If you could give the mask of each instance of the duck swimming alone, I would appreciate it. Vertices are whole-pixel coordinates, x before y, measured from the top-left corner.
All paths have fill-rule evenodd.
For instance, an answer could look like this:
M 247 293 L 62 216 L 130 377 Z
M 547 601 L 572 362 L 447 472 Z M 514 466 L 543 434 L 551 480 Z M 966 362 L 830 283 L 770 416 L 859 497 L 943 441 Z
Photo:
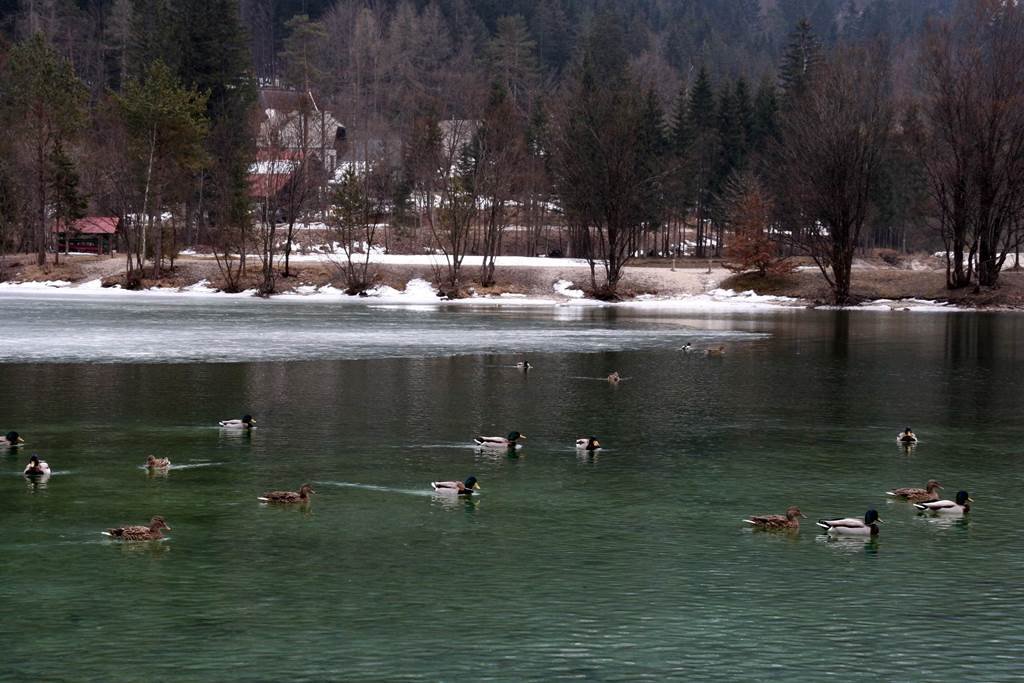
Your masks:
M 938 514 L 961 515 L 970 512 L 970 503 L 975 501 L 968 496 L 967 491 L 960 490 L 956 495 L 955 500 L 939 500 L 916 503 L 913 505 L 920 510 Z
M 234 419 L 219 421 L 219 426 L 223 428 L 238 429 L 250 429 L 255 428 L 256 422 L 251 415 L 245 414 L 242 419 Z
M 445 494 L 453 494 L 461 496 L 468 496 L 473 495 L 474 491 L 480 490 L 480 487 L 475 476 L 469 476 L 463 481 L 434 481 L 430 483 L 435 492 Z
M 159 540 L 163 538 L 162 529 L 172 530 L 161 516 L 154 516 L 151 520 L 149 526 L 138 525 L 107 529 L 103 534 L 117 539 L 129 541 L 144 541 Z
M 0 437 L 0 447 L 12 447 L 24 444 L 24 439 L 15 431 L 10 431 Z
M 878 523 L 882 522 L 875 509 L 868 509 L 863 520 L 855 518 L 847 518 L 828 520 L 819 520 L 815 523 L 830 534 L 841 535 L 874 536 L 879 534 Z
M 155 458 L 152 454 L 147 457 L 146 467 L 150 469 L 164 469 L 169 467 L 171 463 L 168 458 Z
M 682 346 L 679 350 L 686 353 L 689 353 L 693 351 L 693 348 L 691 343 L 688 342 Z
M 274 503 L 290 504 L 297 503 L 305 503 L 309 502 L 309 494 L 315 493 L 310 484 L 304 484 L 298 492 L 286 491 L 276 491 L 266 492 L 257 499 L 263 502 Z
M 917 443 L 918 440 L 916 436 L 912 431 L 910 427 L 907 427 L 904 431 L 897 436 L 897 441 L 907 444 Z
M 37 455 L 32 455 L 22 474 L 26 476 L 43 476 L 50 475 L 51 471 L 48 463 L 39 459 Z
M 935 480 L 929 480 L 924 489 L 907 487 L 899 488 L 886 492 L 887 495 L 911 502 L 921 502 L 938 500 L 938 490 L 944 488 Z
M 601 448 L 600 442 L 595 437 L 591 436 L 592 437 L 580 438 L 576 440 L 575 445 L 577 449 L 590 451 L 597 450 Z
M 526 436 L 517 431 L 512 431 L 506 437 L 490 436 L 480 436 L 474 437 L 474 442 L 480 447 L 503 448 L 513 449 L 517 446 L 517 442 L 521 439 L 525 440 Z
M 534 366 L 532 366 L 529 361 L 523 361 L 517 362 L 516 367 L 521 370 L 526 371 L 530 370 Z
M 800 526 L 800 518 L 806 518 L 798 506 L 790 506 L 784 515 L 770 515 L 752 516 L 748 519 L 742 520 L 752 525 L 756 529 L 769 531 L 782 530 L 797 530 Z

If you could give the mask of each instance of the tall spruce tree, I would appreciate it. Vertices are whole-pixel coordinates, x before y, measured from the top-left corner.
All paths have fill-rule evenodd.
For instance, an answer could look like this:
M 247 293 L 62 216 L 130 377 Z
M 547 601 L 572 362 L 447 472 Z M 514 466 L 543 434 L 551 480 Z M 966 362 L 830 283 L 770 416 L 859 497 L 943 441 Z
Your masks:
M 801 19 L 789 37 L 789 41 L 783 56 L 779 72 L 779 84 L 784 108 L 796 106 L 797 101 L 806 94 L 814 77 L 815 70 L 819 68 L 823 59 L 821 44 L 807 19 Z

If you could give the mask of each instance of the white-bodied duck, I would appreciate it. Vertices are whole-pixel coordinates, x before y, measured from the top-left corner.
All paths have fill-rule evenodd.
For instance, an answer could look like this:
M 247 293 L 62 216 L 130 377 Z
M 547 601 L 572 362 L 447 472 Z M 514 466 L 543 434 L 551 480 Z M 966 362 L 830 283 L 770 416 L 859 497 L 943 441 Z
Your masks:
M 447 494 L 463 496 L 471 496 L 476 491 L 480 490 L 480 486 L 475 476 L 471 475 L 463 481 L 432 481 L 431 485 L 435 492 L 442 494 Z
M 596 437 L 591 436 L 584 438 L 580 438 L 576 440 L 575 445 L 576 449 L 581 450 L 592 451 L 601 449 L 601 445 L 599 441 Z
M 474 442 L 480 447 L 513 449 L 517 446 L 520 439 L 525 440 L 526 436 L 517 431 L 512 431 L 506 437 L 492 436 L 480 436 L 474 437 Z
M 221 428 L 234 429 L 250 429 L 255 428 L 256 422 L 251 415 L 247 414 L 240 419 L 235 419 L 223 420 L 218 423 Z
M 15 431 L 10 431 L 0 437 L 0 447 L 15 447 L 24 444 L 24 439 Z
M 309 502 L 309 495 L 315 493 L 310 484 L 305 484 L 300 487 L 299 492 L 287 491 L 272 491 L 263 493 L 258 499 L 263 502 L 269 503 L 292 504 Z
M 50 467 L 47 462 L 39 459 L 37 455 L 32 455 L 29 461 L 24 469 L 23 474 L 30 477 L 39 476 L 47 476 L 51 474 Z
M 800 518 L 806 518 L 798 506 L 790 506 L 784 515 L 773 514 L 769 515 L 752 516 L 744 521 L 750 524 L 756 529 L 769 531 L 784 530 L 798 530 L 800 526 Z
M 828 534 L 839 535 L 874 536 L 879 534 L 878 524 L 882 522 L 875 509 L 868 509 L 863 520 L 856 518 L 844 518 L 828 520 L 822 519 L 815 522 L 818 526 L 826 530 Z
M 159 540 L 163 538 L 162 529 L 170 531 L 172 527 L 169 527 L 161 516 L 154 516 L 148 526 L 140 525 L 129 526 L 114 528 L 108 528 L 103 534 L 120 540 L 131 541 L 146 541 Z
M 920 510 L 938 514 L 955 515 L 962 515 L 970 511 L 970 503 L 975 502 L 969 496 L 967 491 L 960 490 L 956 495 L 955 500 L 939 500 L 922 502 L 913 504 Z
M 528 360 L 524 360 L 517 363 L 516 368 L 524 371 L 528 371 L 534 367 L 531 364 Z
M 922 502 L 939 500 L 937 491 L 943 488 L 940 483 L 935 480 L 929 480 L 924 488 L 916 488 L 906 487 L 898 488 L 886 492 L 887 495 L 911 502 Z

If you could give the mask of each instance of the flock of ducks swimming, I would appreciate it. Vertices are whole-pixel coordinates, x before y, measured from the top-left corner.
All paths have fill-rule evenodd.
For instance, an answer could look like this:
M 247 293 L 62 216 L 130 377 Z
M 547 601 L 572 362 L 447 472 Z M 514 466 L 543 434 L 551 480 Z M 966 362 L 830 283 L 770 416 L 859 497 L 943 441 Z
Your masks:
M 935 479 L 927 481 L 925 488 L 902 487 L 887 491 L 887 495 L 899 500 L 911 503 L 921 514 L 930 513 L 934 515 L 961 516 L 970 512 L 970 503 L 974 502 L 966 491 L 960 489 L 953 500 L 940 499 L 938 492 L 944 487 Z M 816 524 L 832 536 L 863 536 L 874 537 L 879 534 L 879 525 L 882 521 L 876 509 L 872 508 L 865 513 L 864 519 L 853 517 L 817 520 Z M 798 506 L 790 506 L 784 515 L 777 514 L 752 516 L 744 521 L 759 530 L 770 531 L 797 531 L 800 527 L 800 518 L 806 518 Z M 906 444 L 917 443 L 917 438 L 909 427 L 897 436 L 897 441 Z
M 102 533 L 111 538 L 123 541 L 157 541 L 164 538 L 163 532 L 172 530 L 162 516 L 153 516 L 148 525 L 131 525 L 106 529 Z M 316 492 L 309 483 L 302 485 L 298 491 L 268 491 L 257 497 L 258 501 L 267 504 L 301 505 L 309 503 L 311 494 Z M 436 481 L 430 482 L 434 492 L 444 495 L 470 496 L 479 491 L 480 486 L 475 476 L 469 476 L 464 480 Z M 512 431 L 506 436 L 474 436 L 474 443 L 481 448 L 515 450 L 526 436 L 517 431 Z M 49 465 L 36 455 L 32 455 L 23 472 L 26 477 L 32 479 L 48 478 L 51 472 Z M 218 422 L 219 428 L 249 430 L 255 428 L 256 422 L 251 415 L 246 414 L 240 419 L 223 420 Z M 167 471 L 171 466 L 170 458 L 159 458 L 149 455 L 144 466 L 150 471 Z M 26 442 L 15 430 L 0 437 L 0 447 L 17 448 Z M 575 440 L 576 449 L 592 452 L 602 447 L 596 437 L 591 436 Z
M 938 492 L 944 487 L 933 478 L 927 482 L 924 488 L 902 487 L 887 491 L 886 495 L 913 504 L 920 514 L 949 515 L 961 516 L 970 512 L 972 500 L 966 491 L 960 489 L 953 500 L 940 499 Z M 815 524 L 834 536 L 878 536 L 881 520 L 876 509 L 872 508 L 867 510 L 863 518 L 851 517 L 818 520 Z M 154 516 L 148 525 L 137 525 L 109 528 L 101 533 L 112 538 L 127 541 L 149 541 L 162 539 L 164 530 L 171 530 L 162 516 Z M 784 514 L 754 515 L 742 520 L 756 529 L 767 531 L 797 531 L 800 527 L 800 519 L 807 519 L 798 506 L 790 506 Z M 314 490 L 309 483 L 302 485 L 298 491 L 268 491 L 257 497 L 260 502 L 268 504 L 308 504 Z M 430 482 L 435 493 L 461 496 L 471 496 L 481 489 L 476 477 L 471 475 L 464 480 L 436 481 Z M 526 437 L 518 431 L 511 431 L 505 436 L 477 436 L 472 440 L 481 449 L 503 449 L 514 451 Z M 33 454 L 22 473 L 29 478 L 50 477 L 50 465 Z M 254 429 L 256 422 L 251 415 L 245 414 L 242 418 L 218 421 L 218 425 L 225 429 Z M 576 439 L 575 449 L 591 452 L 601 449 L 600 441 L 593 436 Z M 170 459 L 148 455 L 145 467 L 150 471 L 167 470 L 171 465 Z M 0 437 L 0 447 L 15 448 L 24 444 L 24 439 L 14 430 Z M 907 428 L 896 437 L 901 444 L 916 444 L 918 439 L 911 429 Z M 618 372 L 613 372 L 608 379 L 615 382 L 619 381 Z M 524 369 L 532 367 L 525 361 L 517 364 Z

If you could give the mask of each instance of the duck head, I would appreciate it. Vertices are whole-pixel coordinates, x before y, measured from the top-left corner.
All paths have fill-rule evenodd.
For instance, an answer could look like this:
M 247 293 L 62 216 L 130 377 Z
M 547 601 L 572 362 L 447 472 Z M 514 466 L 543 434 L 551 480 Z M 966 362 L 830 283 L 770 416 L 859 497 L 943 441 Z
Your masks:
M 165 529 L 171 532 L 171 527 L 166 523 L 162 516 L 154 516 L 151 520 L 149 527 L 151 531 L 156 531 L 160 529 Z
M 865 524 L 869 526 L 875 524 L 883 522 L 879 517 L 878 512 L 874 509 L 870 509 L 866 512 L 864 520 Z
M 477 481 L 476 477 L 471 475 L 465 479 L 463 483 L 466 489 L 476 490 L 480 490 L 480 486 Z
M 965 506 L 970 502 L 975 502 L 969 496 L 967 491 L 961 490 L 956 494 L 955 501 L 958 505 Z
M 790 506 L 787 510 L 786 515 L 787 519 L 793 520 L 798 517 L 805 518 L 807 517 L 801 511 L 799 507 L 795 506 Z
M 929 480 L 926 485 L 926 490 L 928 493 L 932 493 L 936 490 L 939 490 L 943 488 L 941 484 L 935 480 Z
M 310 494 L 316 493 L 310 484 L 303 484 L 299 491 L 300 496 L 306 497 Z
M 247 414 L 242 417 L 242 422 L 249 426 L 256 424 L 256 422 L 252 416 Z
M 601 447 L 600 443 L 596 437 L 590 436 L 587 441 L 586 450 L 595 450 Z
M 5 434 L 5 438 L 8 443 L 12 445 L 22 444 L 24 441 L 16 431 L 10 431 Z
M 509 442 L 513 444 L 521 439 L 526 439 L 526 436 L 517 431 L 512 431 L 506 437 Z
M 156 458 L 152 455 L 148 455 L 147 457 L 147 461 L 146 461 L 148 466 L 154 466 L 156 462 Z
M 37 455 L 32 455 L 30 458 L 29 464 L 33 466 L 34 467 L 38 467 L 40 462 L 40 461 Z

